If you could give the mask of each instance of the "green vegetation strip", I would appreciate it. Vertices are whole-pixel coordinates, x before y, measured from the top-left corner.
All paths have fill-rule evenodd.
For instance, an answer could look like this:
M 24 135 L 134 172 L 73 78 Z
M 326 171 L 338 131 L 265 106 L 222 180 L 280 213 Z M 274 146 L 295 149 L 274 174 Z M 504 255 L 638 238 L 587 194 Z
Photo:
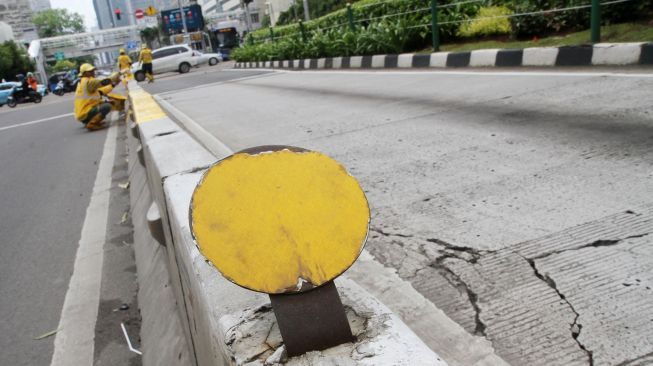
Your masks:
M 351 17 L 348 16 L 348 9 L 340 9 L 306 23 L 298 23 L 252 32 L 245 38 L 245 45 L 231 53 L 235 61 L 264 61 L 381 54 L 397 54 L 424 50 L 431 46 L 431 20 L 430 1 L 396 0 L 361 0 L 351 5 Z M 589 0 L 559 0 L 553 3 L 544 3 L 534 0 L 513 1 L 508 0 L 438 0 L 438 34 L 444 50 L 488 48 L 503 48 L 560 45 L 557 41 L 546 42 L 552 35 L 568 32 L 577 32 L 590 27 L 590 9 Z M 653 0 L 601 0 L 602 6 L 601 10 L 603 22 L 614 24 L 650 19 L 653 14 Z M 604 34 L 603 42 L 632 41 L 647 41 L 650 37 L 631 36 L 627 31 L 617 31 L 612 35 L 608 29 Z M 487 43 L 476 47 L 477 42 L 464 42 L 480 38 L 531 39 L 542 39 L 537 42 L 525 42 Z M 591 41 L 589 32 L 579 32 L 576 39 L 566 36 L 562 44 L 583 44 Z M 461 44 L 461 48 L 452 48 Z
M 534 47 L 553 47 L 586 44 L 590 35 L 589 29 L 584 31 L 571 33 L 563 36 L 552 36 L 536 40 L 524 41 L 508 41 L 490 40 L 448 44 L 441 47 L 441 51 L 469 51 L 483 49 L 514 49 Z M 601 27 L 602 42 L 608 43 L 629 42 L 653 42 L 653 26 L 641 23 L 625 23 Z M 431 53 L 433 49 L 429 48 L 418 53 Z

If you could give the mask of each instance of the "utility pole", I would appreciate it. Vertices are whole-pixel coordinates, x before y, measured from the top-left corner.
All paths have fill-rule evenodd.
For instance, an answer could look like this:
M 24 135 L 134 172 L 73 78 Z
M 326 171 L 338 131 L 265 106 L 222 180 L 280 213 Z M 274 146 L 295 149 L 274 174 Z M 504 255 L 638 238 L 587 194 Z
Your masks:
M 247 32 L 248 33 L 252 32 L 251 31 L 251 20 L 249 12 L 248 5 L 249 2 L 241 0 L 240 1 L 241 7 L 244 11 L 245 17 L 245 21 Z
M 110 18 L 112 26 L 112 28 L 114 28 L 116 27 L 116 23 L 114 20 L 114 9 L 111 0 L 107 0 L 108 11 Z
M 310 19 L 309 9 L 308 0 L 303 0 L 304 13 L 305 17 L 305 21 L 309 21 Z
M 188 30 L 185 18 L 186 16 L 185 12 L 184 12 L 181 0 L 178 0 L 178 3 L 179 9 L 181 13 L 181 17 L 183 26 L 184 34 L 188 34 Z
M 136 23 L 135 16 L 133 11 L 132 4 L 131 0 L 125 0 L 127 13 L 128 21 L 129 25 L 136 25 Z

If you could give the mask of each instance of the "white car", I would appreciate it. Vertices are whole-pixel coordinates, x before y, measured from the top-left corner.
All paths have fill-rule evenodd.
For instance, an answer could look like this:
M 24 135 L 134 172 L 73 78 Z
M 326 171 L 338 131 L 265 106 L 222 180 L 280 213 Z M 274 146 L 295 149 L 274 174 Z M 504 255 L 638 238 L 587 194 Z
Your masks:
M 194 51 L 199 59 L 199 64 L 203 64 L 208 63 L 208 65 L 213 66 L 218 64 L 218 63 L 223 61 L 223 58 L 221 54 L 215 53 L 203 53 L 199 51 Z
M 183 45 L 175 45 L 160 48 L 152 51 L 152 66 L 154 74 L 176 71 L 183 73 L 190 71 L 191 67 L 196 67 L 199 63 L 199 56 L 197 51 L 192 50 L 189 46 Z M 140 82 L 145 79 L 145 75 L 137 61 L 132 66 L 131 70 L 136 80 Z

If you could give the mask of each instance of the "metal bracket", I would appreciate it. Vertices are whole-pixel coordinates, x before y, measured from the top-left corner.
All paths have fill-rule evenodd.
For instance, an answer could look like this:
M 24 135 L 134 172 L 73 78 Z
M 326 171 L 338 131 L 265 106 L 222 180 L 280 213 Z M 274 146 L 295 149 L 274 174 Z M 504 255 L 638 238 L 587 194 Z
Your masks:
M 309 351 L 322 350 L 346 343 L 354 340 L 344 309 L 334 282 L 330 281 L 322 286 L 306 292 L 287 294 L 270 294 L 271 302 L 287 352 L 289 357 L 300 355 Z

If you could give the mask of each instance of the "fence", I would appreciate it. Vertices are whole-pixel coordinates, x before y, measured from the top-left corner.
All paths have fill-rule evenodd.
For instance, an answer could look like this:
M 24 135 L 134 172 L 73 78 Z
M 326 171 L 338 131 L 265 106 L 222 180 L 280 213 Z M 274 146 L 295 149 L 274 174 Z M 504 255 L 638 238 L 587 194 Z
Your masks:
M 406 22 L 405 31 L 417 30 L 424 34 L 430 33 L 430 42 L 434 50 L 439 50 L 441 39 L 441 34 L 445 28 L 449 35 L 454 27 L 464 23 L 500 19 L 510 19 L 514 22 L 527 22 L 528 17 L 532 19 L 539 15 L 548 17 L 552 17 L 559 13 L 574 12 L 579 15 L 579 19 L 587 17 L 585 10 L 589 11 L 589 20 L 591 31 L 591 42 L 596 43 L 600 42 L 601 11 L 616 4 L 637 2 L 639 0 L 591 0 L 577 5 L 571 0 L 572 6 L 558 7 L 525 11 L 516 11 L 510 14 L 483 17 L 473 16 L 481 6 L 494 5 L 500 5 L 500 2 L 489 0 L 466 0 L 442 4 L 435 0 L 413 1 L 389 0 L 383 0 L 374 3 L 347 5 L 345 9 L 307 23 L 301 21 L 295 25 L 282 26 L 276 28 L 270 27 L 266 35 L 260 31 L 254 32 L 246 37 L 246 44 L 255 45 L 287 39 L 294 39 L 306 43 L 318 34 L 332 31 L 357 33 L 376 23 L 393 21 L 400 22 L 410 17 L 410 22 Z M 379 14 L 377 7 L 387 10 L 399 2 L 406 6 L 400 11 Z M 372 16 L 362 17 L 363 13 L 372 14 Z M 471 6 L 470 10 L 464 9 Z M 520 10 L 518 5 L 515 9 Z

